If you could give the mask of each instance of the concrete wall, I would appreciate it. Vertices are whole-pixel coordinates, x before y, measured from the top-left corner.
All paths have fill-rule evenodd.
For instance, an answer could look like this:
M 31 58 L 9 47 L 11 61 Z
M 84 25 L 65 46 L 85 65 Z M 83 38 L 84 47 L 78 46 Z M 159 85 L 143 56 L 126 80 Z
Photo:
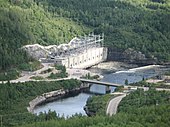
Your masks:
M 36 98 L 29 102 L 29 107 L 27 107 L 27 110 L 31 113 L 33 113 L 35 107 L 44 103 L 50 102 L 55 100 L 58 99 L 59 99 L 65 96 L 70 94 L 70 95 L 74 93 L 74 94 L 79 93 L 82 91 L 87 90 L 89 90 L 89 86 L 86 82 L 85 84 L 81 84 L 81 86 L 76 88 L 74 88 L 71 90 L 65 90 L 61 89 L 54 91 L 50 91 L 52 92 L 45 93 L 41 95 L 36 97 Z
M 68 68 L 87 68 L 99 63 L 105 61 L 107 58 L 107 48 L 101 47 L 96 47 L 98 48 L 93 48 L 85 50 L 83 53 L 77 53 L 77 55 L 73 56 L 72 55 L 64 60 L 62 60 L 62 65 L 64 65 Z

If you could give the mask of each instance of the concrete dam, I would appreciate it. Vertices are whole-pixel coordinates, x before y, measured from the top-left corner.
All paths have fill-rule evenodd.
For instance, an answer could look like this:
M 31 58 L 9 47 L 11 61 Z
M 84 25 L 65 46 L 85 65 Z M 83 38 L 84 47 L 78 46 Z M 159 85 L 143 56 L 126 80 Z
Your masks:
M 87 68 L 97 64 L 106 60 L 107 58 L 107 54 L 108 50 L 107 48 L 103 46 L 104 40 L 104 34 L 100 35 L 94 35 L 93 33 L 85 36 L 76 37 L 74 38 L 67 44 L 54 45 L 44 46 L 38 44 L 28 45 L 24 46 L 23 49 L 27 51 L 29 55 L 42 62 L 54 63 L 55 64 L 63 65 L 67 68 Z
M 52 53 L 48 56 L 47 60 L 50 62 L 57 63 L 55 64 L 63 65 L 67 68 L 87 68 L 104 61 L 107 59 L 107 48 L 105 47 L 103 47 L 104 35 L 105 34 L 99 35 L 90 34 L 90 35 L 77 38 L 78 37 L 73 38 L 68 44 L 63 44 L 59 46 L 61 50 L 60 52 Z

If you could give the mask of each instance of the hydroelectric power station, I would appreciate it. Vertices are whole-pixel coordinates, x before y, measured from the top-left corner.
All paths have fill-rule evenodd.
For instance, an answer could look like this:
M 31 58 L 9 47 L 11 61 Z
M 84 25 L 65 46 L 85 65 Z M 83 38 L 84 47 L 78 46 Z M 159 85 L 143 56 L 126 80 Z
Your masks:
M 68 44 L 62 44 L 57 47 L 59 48 L 58 52 L 53 52 L 50 54 L 48 56 L 47 60 L 51 62 L 53 62 L 57 64 L 63 65 L 67 68 L 87 68 L 104 61 L 107 59 L 107 48 L 105 47 L 103 47 L 104 35 L 105 34 L 99 35 L 89 34 L 88 36 L 84 36 L 78 37 L 73 38 Z

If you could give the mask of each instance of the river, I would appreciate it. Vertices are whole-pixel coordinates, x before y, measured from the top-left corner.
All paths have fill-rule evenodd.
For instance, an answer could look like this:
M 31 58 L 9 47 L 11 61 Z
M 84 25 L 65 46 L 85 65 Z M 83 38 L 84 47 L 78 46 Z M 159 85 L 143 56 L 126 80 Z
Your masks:
M 69 117 L 77 113 L 81 113 L 82 115 L 86 115 L 84 110 L 83 109 L 89 96 L 92 96 L 92 94 L 81 93 L 77 95 L 76 96 L 58 100 L 53 102 L 48 103 L 37 107 L 34 109 L 34 113 L 37 114 L 38 114 L 41 112 L 48 112 L 49 110 L 54 111 L 60 116 Z M 149 78 L 157 75 L 161 72 L 157 70 L 159 69 L 142 69 L 140 70 L 136 69 L 130 70 L 126 67 L 117 69 L 120 71 L 113 70 L 115 71 L 113 71 L 106 69 L 105 70 L 98 68 L 94 68 L 88 69 L 93 72 L 98 73 L 104 76 L 102 80 L 101 78 L 101 81 L 114 82 L 112 83 L 124 84 L 126 79 L 128 80 L 128 83 L 132 83 L 140 81 L 144 78 Z M 104 86 L 93 84 L 90 89 L 90 91 L 96 93 L 105 94 L 105 86 Z M 113 87 L 111 89 L 113 92 L 115 88 Z

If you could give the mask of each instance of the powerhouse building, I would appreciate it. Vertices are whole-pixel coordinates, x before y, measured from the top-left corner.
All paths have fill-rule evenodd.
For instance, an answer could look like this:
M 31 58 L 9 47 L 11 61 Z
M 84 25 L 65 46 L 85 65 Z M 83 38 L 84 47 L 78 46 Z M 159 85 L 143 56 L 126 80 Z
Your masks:
M 78 37 L 73 38 L 68 44 L 61 44 L 59 47 L 60 50 L 58 52 L 52 53 L 48 56 L 48 61 L 54 62 L 54 63 L 66 66 L 66 68 L 87 68 L 97 64 L 106 60 L 107 58 L 107 48 L 103 46 L 104 36 L 104 34 L 100 35 L 89 34 L 88 36 L 84 36 Z

